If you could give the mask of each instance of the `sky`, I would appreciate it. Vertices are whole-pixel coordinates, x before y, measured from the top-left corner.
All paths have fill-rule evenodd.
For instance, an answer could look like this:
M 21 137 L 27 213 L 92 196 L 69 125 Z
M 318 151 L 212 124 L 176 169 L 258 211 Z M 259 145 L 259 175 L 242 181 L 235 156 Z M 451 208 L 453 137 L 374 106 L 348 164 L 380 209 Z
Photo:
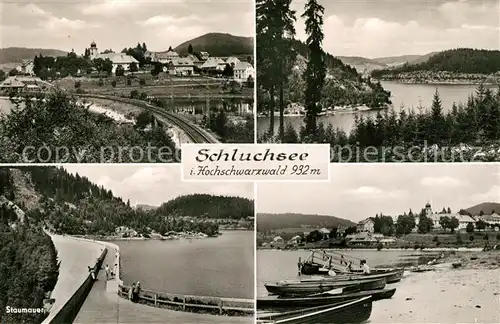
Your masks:
M 112 165 L 104 165 L 65 165 L 64 168 L 69 172 L 73 174 L 77 173 L 81 176 L 87 177 L 91 181 L 112 191 L 115 196 L 119 196 L 125 201 L 129 199 L 131 205 L 142 204 L 156 206 L 182 195 L 200 193 L 230 196 L 237 196 L 252 199 L 254 198 L 254 190 L 253 183 L 217 182 L 182 182 L 181 179 L 180 165 L 161 166 Z
M 453 212 L 485 202 L 500 202 L 500 164 L 406 164 L 331 164 L 331 183 L 259 183 L 257 188 L 256 209 L 258 213 L 298 213 L 336 216 L 356 222 L 381 213 L 385 215 L 396 216 L 410 210 L 419 212 L 429 201 L 434 211 L 441 211 L 443 207 L 450 207 Z
M 230 33 L 236 36 L 254 36 L 254 5 L 252 0 L 89 0 L 85 1 L 65 0 L 31 0 L 0 0 L 0 16 L 1 28 L 0 47 L 15 47 L 50 48 L 68 51 L 74 50 L 80 55 L 94 40 L 101 51 L 110 48 L 118 52 L 127 47 L 135 47 L 138 42 L 145 42 L 152 51 L 166 51 L 170 46 L 175 47 L 183 42 L 210 32 Z
M 324 21 L 324 49 L 335 56 L 359 56 L 369 58 L 415 54 L 423 54 L 461 47 L 489 49 L 500 49 L 500 2 L 496 0 L 319 0 L 325 8 Z M 304 0 L 293 0 L 292 9 L 297 11 L 296 38 L 305 40 L 304 20 L 300 17 L 304 11 Z

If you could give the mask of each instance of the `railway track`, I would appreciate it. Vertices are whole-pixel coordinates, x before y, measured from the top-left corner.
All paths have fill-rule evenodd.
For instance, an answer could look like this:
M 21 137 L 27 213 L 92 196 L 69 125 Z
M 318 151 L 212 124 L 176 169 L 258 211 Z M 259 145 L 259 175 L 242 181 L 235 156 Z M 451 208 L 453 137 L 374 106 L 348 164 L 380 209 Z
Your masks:
M 163 109 L 139 100 L 103 95 L 76 94 L 76 96 L 80 97 L 93 98 L 116 101 L 134 105 L 138 107 L 146 109 L 154 114 L 163 118 L 174 125 L 182 129 L 193 143 L 220 143 L 217 139 L 197 125 L 194 124 L 190 121 L 183 117 L 171 112 L 165 111 Z

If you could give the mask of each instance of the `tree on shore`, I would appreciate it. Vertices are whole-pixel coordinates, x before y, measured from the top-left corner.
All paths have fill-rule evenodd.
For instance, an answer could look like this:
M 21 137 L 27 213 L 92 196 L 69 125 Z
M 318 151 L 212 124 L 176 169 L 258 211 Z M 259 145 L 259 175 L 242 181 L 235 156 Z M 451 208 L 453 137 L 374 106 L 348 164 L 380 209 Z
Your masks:
M 457 218 L 456 217 L 452 217 L 449 222 L 448 226 L 450 229 L 452 234 L 453 233 L 454 233 L 456 228 L 460 227 L 459 226 L 459 222 Z
M 285 125 L 284 127 L 285 88 L 291 68 L 295 60 L 295 53 L 292 48 L 290 40 L 294 38 L 295 32 L 294 23 L 296 19 L 294 10 L 290 10 L 291 0 L 282 0 L 270 1 L 260 0 L 256 2 L 257 22 L 257 61 L 259 68 L 258 70 L 259 85 L 263 91 L 267 93 L 268 97 L 261 91 L 258 91 L 259 101 L 263 101 L 268 98 L 269 104 L 270 124 L 269 135 L 272 137 L 274 133 L 274 112 L 276 104 L 276 91 L 278 95 L 279 125 L 279 140 L 284 143 Z
M 306 135 L 310 135 L 316 142 L 317 122 L 317 116 L 321 110 L 319 103 L 321 99 L 321 94 L 326 74 L 326 69 L 322 47 L 324 36 L 322 28 L 323 24 L 324 7 L 319 4 L 317 0 L 309 0 L 305 6 L 305 11 L 302 16 L 305 20 L 306 30 L 308 37 L 306 42 L 309 49 L 309 59 L 305 73 L 305 79 L 307 83 L 305 94 L 306 120 Z
M 466 227 L 466 232 L 470 233 L 474 232 L 474 230 L 475 228 L 473 223 L 468 223 Z
M 442 216 L 441 218 L 440 216 L 439 222 L 440 226 L 445 230 L 449 228 L 450 221 L 450 217 L 446 216 Z
M 416 225 L 415 220 L 413 216 L 405 215 L 401 215 L 397 217 L 396 226 L 396 234 L 401 235 L 406 235 L 412 232 Z
M 420 233 L 424 234 L 428 233 L 432 230 L 433 226 L 433 220 L 426 216 L 424 211 L 424 213 L 419 216 L 418 231 Z
M 189 44 L 188 49 L 188 54 L 193 54 L 194 50 L 193 52 L 193 48 L 192 44 Z

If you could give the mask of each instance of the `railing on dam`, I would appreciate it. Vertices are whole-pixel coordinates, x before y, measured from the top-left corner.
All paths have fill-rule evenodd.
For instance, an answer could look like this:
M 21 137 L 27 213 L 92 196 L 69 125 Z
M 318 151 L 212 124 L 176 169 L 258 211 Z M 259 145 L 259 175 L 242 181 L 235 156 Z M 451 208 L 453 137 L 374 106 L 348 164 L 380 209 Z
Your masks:
M 147 304 L 155 307 L 168 308 L 182 311 L 195 312 L 202 312 L 221 315 L 240 316 L 253 315 L 255 303 L 253 299 L 226 298 L 218 297 L 199 296 L 175 294 L 141 289 L 139 296 L 139 302 Z M 118 293 L 121 297 L 128 298 L 128 292 L 131 286 L 120 285 Z
M 41 324 L 61 324 L 72 323 L 78 313 L 86 298 L 91 290 L 93 286 L 94 280 L 89 271 L 89 274 L 79 288 L 68 300 L 65 304 L 58 309 L 52 310 L 51 311 L 46 319 Z M 101 254 L 97 259 L 96 263 L 93 268 L 94 272 L 97 274 L 101 268 L 105 257 L 107 253 L 107 248 L 104 248 Z

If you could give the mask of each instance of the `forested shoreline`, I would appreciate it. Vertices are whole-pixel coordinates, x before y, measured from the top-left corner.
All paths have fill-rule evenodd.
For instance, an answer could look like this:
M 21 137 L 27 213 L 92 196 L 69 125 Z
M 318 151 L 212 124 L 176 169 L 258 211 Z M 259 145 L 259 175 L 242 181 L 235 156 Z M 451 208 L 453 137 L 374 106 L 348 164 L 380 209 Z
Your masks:
M 392 109 L 383 113 L 378 113 L 375 118 L 365 118 L 356 116 L 352 131 L 348 134 L 341 129 L 319 123 L 316 138 L 309 137 L 303 128 L 298 132 L 289 124 L 286 129 L 285 142 L 290 143 L 311 142 L 328 143 L 335 148 L 332 158 L 334 162 L 402 162 L 410 160 L 414 162 L 451 162 L 480 161 L 496 161 L 500 159 L 500 87 L 496 92 L 479 85 L 475 94 L 470 96 L 467 102 L 454 104 L 449 112 L 444 113 L 438 90 L 434 95 L 431 108 L 427 111 L 422 108 L 417 111 L 413 109 L 408 110 L 402 109 L 398 114 Z M 368 153 L 357 155 L 353 154 L 356 150 Z M 411 151 L 412 157 L 407 155 Z

